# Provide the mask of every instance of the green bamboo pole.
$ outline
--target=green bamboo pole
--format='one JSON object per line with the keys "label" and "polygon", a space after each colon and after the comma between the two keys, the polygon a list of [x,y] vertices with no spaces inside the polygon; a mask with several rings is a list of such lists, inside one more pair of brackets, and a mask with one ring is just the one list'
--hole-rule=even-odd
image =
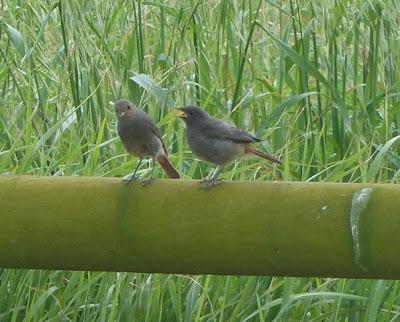
{"label": "green bamboo pole", "polygon": [[128,186],[112,178],[0,176],[0,267],[177,273],[255,275],[322,276],[370,278],[400,278],[400,186],[384,184],[356,184],[265,182],[228,182],[209,191],[200,190],[198,181],[172,180],[159,180],[144,188],[137,182]]}

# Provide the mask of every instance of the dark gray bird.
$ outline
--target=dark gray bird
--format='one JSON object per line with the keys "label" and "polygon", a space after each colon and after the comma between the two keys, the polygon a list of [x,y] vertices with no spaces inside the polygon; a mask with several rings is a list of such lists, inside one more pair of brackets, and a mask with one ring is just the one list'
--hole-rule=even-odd
{"label": "dark gray bird", "polygon": [[218,165],[218,168],[210,180],[205,180],[206,185],[211,186],[216,185],[219,175],[223,170],[226,165],[244,156],[255,155],[276,163],[282,164],[281,160],[257,150],[251,145],[252,143],[262,141],[253,135],[245,131],[239,129],[233,126],[228,123],[213,117],[199,107],[195,106],[186,106],[179,109],[177,116],[181,118],[186,124],[186,136],[188,144],[195,155],[202,160]]}
{"label": "dark gray bird", "polygon": [[139,161],[132,177],[123,181],[129,183],[133,180],[139,179],[136,174],[144,157],[152,157],[153,162],[151,176],[144,184],[147,184],[153,181],[154,165],[156,160],[158,162],[170,178],[179,179],[180,175],[171,164],[168,158],[167,150],[163,141],[160,130],[156,127],[150,117],[144,112],[135,107],[133,103],[128,100],[122,99],[115,103],[115,109],[118,121],[117,124],[117,128],[119,136],[124,146],[129,153],[139,158]]}

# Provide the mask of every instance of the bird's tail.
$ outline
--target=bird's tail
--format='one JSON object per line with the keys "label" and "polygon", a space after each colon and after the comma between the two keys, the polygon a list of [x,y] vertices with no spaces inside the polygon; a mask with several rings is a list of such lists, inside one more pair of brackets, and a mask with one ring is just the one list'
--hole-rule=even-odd
{"label": "bird's tail", "polygon": [[248,145],[247,147],[246,145],[246,153],[254,154],[255,155],[270,161],[275,163],[282,164],[282,161],[268,154],[262,152]]}
{"label": "bird's tail", "polygon": [[167,174],[170,178],[175,179],[179,179],[180,177],[179,173],[176,170],[172,165],[169,160],[167,156],[164,154],[163,154],[156,157],[156,160]]}

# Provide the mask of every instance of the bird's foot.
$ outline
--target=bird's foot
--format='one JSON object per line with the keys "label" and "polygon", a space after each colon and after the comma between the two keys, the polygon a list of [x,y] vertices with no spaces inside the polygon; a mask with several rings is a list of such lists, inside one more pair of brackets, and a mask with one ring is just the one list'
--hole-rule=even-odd
{"label": "bird's foot", "polygon": [[139,179],[139,176],[134,176],[136,175],[132,176],[128,178],[124,178],[122,181],[122,183],[126,184],[130,184],[130,183]]}
{"label": "bird's foot", "polygon": [[200,182],[201,186],[200,189],[202,189],[207,190],[219,185],[223,183],[222,179],[205,179]]}
{"label": "bird's foot", "polygon": [[150,184],[154,182],[155,180],[156,179],[152,177],[143,181],[142,187],[145,187]]}

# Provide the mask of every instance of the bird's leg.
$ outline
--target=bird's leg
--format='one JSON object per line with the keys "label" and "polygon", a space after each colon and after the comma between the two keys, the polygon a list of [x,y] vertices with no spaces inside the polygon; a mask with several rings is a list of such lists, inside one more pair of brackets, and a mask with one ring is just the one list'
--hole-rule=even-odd
{"label": "bird's leg", "polygon": [[152,168],[150,178],[144,181],[142,187],[146,186],[155,181],[154,174],[155,163],[155,159],[153,157],[152,162]]}
{"label": "bird's leg", "polygon": [[136,180],[140,178],[137,176],[136,175],[137,172],[143,159],[141,158],[140,158],[137,165],[135,170],[133,174],[130,178],[126,179],[123,179],[122,182],[127,184],[131,183],[131,182]]}
{"label": "bird's leg", "polygon": [[210,188],[218,185],[222,183],[222,179],[218,179],[219,175],[221,174],[224,169],[224,166],[218,166],[213,175],[210,179],[203,180],[201,183],[203,186],[203,188]]}
{"label": "bird's leg", "polygon": [[[201,182],[208,182],[213,181],[211,180],[215,179],[215,176],[219,177],[218,176],[221,171],[219,170],[220,168],[220,166],[218,166],[212,170],[206,177],[207,178],[202,179]],[[218,174],[215,173],[218,171]]]}
{"label": "bird's leg", "polygon": [[200,181],[203,182],[210,181],[213,176],[217,170],[218,168],[218,166],[215,168],[203,179]]}

